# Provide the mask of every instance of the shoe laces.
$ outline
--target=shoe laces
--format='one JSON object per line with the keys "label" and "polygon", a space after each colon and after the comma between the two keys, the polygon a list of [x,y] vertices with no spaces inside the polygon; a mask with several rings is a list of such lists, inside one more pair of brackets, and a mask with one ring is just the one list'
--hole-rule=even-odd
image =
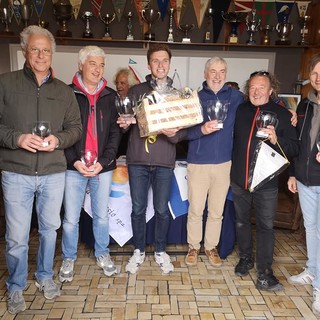
{"label": "shoe laces", "polygon": [[113,265],[113,261],[111,259],[110,255],[108,254],[104,255],[103,255],[99,257],[98,256],[98,261],[100,262],[102,266],[109,266]]}
{"label": "shoe laces", "polygon": [[72,269],[74,264],[73,260],[71,259],[64,259],[62,263],[62,269]]}
{"label": "shoe laces", "polygon": [[211,256],[219,257],[217,256],[219,256],[218,252],[216,248],[212,248],[211,250],[208,250],[208,254]]}
{"label": "shoe laces", "polygon": [[45,280],[44,280],[39,283],[40,285],[41,290],[45,289],[47,291],[56,290],[57,285],[55,283],[52,279],[47,279]]}
{"label": "shoe laces", "polygon": [[190,256],[197,256],[198,252],[198,250],[196,249],[192,249],[194,248],[190,249],[189,250],[187,255]]}
{"label": "shoe laces", "polygon": [[23,297],[22,292],[23,291],[18,290],[16,291],[15,291],[9,294],[7,300],[8,298],[9,303],[11,301],[15,303],[16,303],[22,300]]}
{"label": "shoe laces", "polygon": [[140,264],[143,262],[144,258],[144,253],[141,253],[139,249],[135,249],[133,254],[131,258],[129,259],[129,263],[133,263]]}
{"label": "shoe laces", "polygon": [[161,252],[163,253],[156,253],[157,258],[158,262],[159,263],[164,266],[166,265],[170,265],[171,264],[171,260],[169,255],[165,252]]}

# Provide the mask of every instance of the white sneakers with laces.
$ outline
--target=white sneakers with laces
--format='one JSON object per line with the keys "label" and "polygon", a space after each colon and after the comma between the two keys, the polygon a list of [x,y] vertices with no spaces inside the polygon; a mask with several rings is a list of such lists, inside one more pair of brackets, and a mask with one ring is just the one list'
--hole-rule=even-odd
{"label": "white sneakers with laces", "polygon": [[313,298],[314,300],[312,305],[312,309],[313,313],[317,316],[320,316],[320,289],[318,289],[314,288],[313,293]]}
{"label": "white sneakers with laces", "polygon": [[105,254],[96,258],[96,262],[98,266],[102,268],[105,275],[109,277],[115,274],[117,274],[117,269],[114,263],[111,258],[110,254]]}
{"label": "white sneakers with laces", "polygon": [[145,252],[140,252],[140,250],[139,249],[135,249],[132,256],[129,260],[125,268],[126,272],[128,272],[132,274],[135,274],[138,270],[141,264],[144,262],[145,258]]}
{"label": "white sneakers with laces", "polygon": [[288,282],[293,285],[303,285],[312,284],[312,282],[314,279],[314,275],[309,272],[308,268],[304,268],[303,272],[297,275],[294,275],[288,278]]}
{"label": "white sneakers with laces", "polygon": [[161,271],[165,274],[167,274],[174,271],[174,267],[172,263],[171,262],[170,256],[165,252],[162,252],[156,253],[156,251],[154,255],[156,263],[160,266]]}

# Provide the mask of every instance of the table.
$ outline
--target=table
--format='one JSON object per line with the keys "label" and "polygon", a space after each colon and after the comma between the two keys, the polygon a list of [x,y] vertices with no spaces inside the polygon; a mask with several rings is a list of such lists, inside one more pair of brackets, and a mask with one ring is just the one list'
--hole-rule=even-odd
{"label": "table", "polygon": [[[130,214],[131,214],[131,203],[128,179],[127,170],[125,163],[125,158],[123,157],[117,160],[118,168],[114,171],[113,178],[112,189],[110,194],[109,205],[109,219],[110,243],[117,243],[121,246],[131,242],[132,234]],[[175,172],[172,183],[172,187],[169,207],[172,214],[167,240],[168,244],[183,244],[187,243],[187,232],[186,228],[187,220],[188,202],[187,200],[186,161],[176,161]],[[228,196],[225,204],[219,248],[219,253],[222,259],[232,252],[235,242],[235,215],[231,192],[229,191]],[[84,209],[81,214],[80,229],[81,241],[93,248],[94,240],[92,229],[92,219],[90,216],[90,198],[88,193],[85,200]],[[149,191],[149,199],[147,213],[147,219],[146,240],[147,244],[154,244],[154,224],[152,200],[152,191]],[[203,229],[205,226],[206,212],[204,218]]]}

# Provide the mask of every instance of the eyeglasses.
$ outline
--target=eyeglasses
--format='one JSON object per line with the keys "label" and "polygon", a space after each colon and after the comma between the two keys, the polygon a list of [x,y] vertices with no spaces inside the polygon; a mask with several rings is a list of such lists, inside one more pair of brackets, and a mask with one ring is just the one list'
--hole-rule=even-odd
{"label": "eyeglasses", "polygon": [[52,53],[50,49],[45,49],[47,48],[41,49],[33,47],[31,48],[28,49],[28,50],[31,55],[39,55],[41,53],[45,56],[50,56]]}
{"label": "eyeglasses", "polygon": [[265,71],[258,71],[254,72],[250,74],[250,78],[254,77],[255,76],[264,76],[269,77],[270,73],[269,75],[269,72]]}

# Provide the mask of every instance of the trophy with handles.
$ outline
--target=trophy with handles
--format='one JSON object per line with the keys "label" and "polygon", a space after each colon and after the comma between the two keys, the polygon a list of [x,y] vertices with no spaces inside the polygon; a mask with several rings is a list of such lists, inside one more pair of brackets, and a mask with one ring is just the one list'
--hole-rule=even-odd
{"label": "trophy with handles", "polygon": [[225,20],[231,27],[231,31],[229,36],[228,37],[228,43],[231,44],[238,44],[239,42],[238,31],[238,27],[241,22],[245,21],[247,14],[246,12],[226,12],[222,11],[221,13],[223,20]]}
{"label": "trophy with handles", "polygon": [[53,13],[60,26],[60,28],[57,32],[57,36],[60,37],[72,37],[72,32],[67,29],[67,21],[69,21],[73,16],[73,8],[69,1],[57,1],[53,6]]}
{"label": "trophy with handles", "polygon": [[8,35],[13,35],[14,33],[11,29],[10,31],[9,24],[11,23],[11,19],[13,14],[13,11],[10,6],[9,8],[3,7],[4,8],[0,8],[0,19],[5,26],[5,30],[0,33]]}
{"label": "trophy with handles", "polygon": [[143,9],[141,12],[142,17],[144,21],[148,24],[148,30],[144,35],[144,39],[154,41],[155,39],[155,35],[156,34],[152,33],[152,24],[159,20],[160,16],[160,12],[157,10],[150,8],[146,9]]}
{"label": "trophy with handles", "polygon": [[105,26],[105,33],[103,37],[103,39],[106,39],[111,40],[112,38],[110,32],[110,24],[114,21],[115,17],[115,13],[111,14],[107,13],[103,16],[99,13],[100,20],[104,22]]}

